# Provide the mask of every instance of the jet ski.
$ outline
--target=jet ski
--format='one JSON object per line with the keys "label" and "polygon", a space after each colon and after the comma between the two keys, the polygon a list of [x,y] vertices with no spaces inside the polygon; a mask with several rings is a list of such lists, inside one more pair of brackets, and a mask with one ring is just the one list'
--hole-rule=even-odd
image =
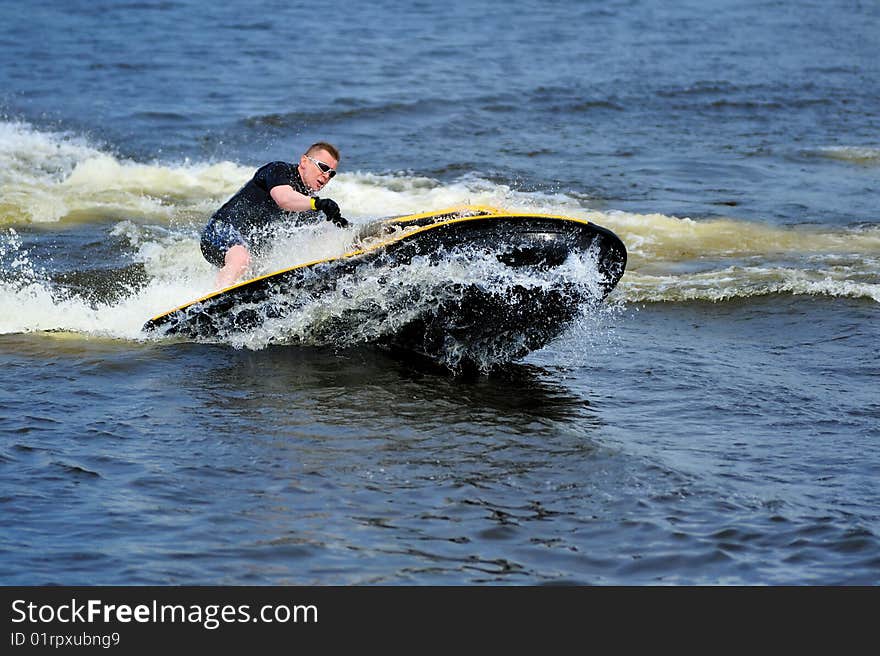
{"label": "jet ski", "polygon": [[[210,294],[150,319],[142,329],[150,335],[174,335],[197,340],[214,341],[288,320],[314,299],[333,298],[335,306],[347,306],[311,334],[312,340],[321,343],[343,342],[379,312],[394,318],[362,340],[446,362],[472,360],[475,346],[506,360],[520,358],[561,334],[579,315],[600,303],[615,288],[626,267],[626,247],[612,231],[583,219],[546,214],[513,212],[486,206],[465,206],[380,220],[362,225],[355,235],[352,249],[339,256],[301,264],[251,279]],[[344,304],[345,292],[369,277],[376,290],[394,289],[393,302]],[[421,273],[417,285],[407,273],[417,267]],[[573,265],[580,275],[571,275]]]}

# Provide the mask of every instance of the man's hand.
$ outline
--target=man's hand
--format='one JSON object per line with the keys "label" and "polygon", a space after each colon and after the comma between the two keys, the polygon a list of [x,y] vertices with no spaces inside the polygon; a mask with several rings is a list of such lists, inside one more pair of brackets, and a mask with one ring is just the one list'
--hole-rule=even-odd
{"label": "man's hand", "polygon": [[313,197],[313,205],[314,209],[323,212],[328,220],[332,222],[340,228],[344,228],[348,227],[349,223],[341,214],[340,210],[336,202],[328,198]]}
{"label": "man's hand", "polygon": [[340,228],[346,228],[350,226],[349,221],[340,215],[331,218],[329,216],[328,219]]}

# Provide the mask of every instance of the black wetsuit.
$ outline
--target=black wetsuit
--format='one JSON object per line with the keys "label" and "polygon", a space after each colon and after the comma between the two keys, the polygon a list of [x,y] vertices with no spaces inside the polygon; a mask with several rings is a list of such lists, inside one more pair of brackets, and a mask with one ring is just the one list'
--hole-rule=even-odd
{"label": "black wetsuit", "polygon": [[214,214],[202,232],[201,249],[205,258],[214,265],[220,267],[224,266],[226,252],[234,245],[241,244],[253,252],[258,252],[270,238],[281,221],[293,221],[294,225],[320,220],[320,213],[312,211],[295,213],[284,210],[277,205],[270,195],[270,190],[279,185],[289,185],[298,192],[308,196],[313,193],[302,180],[295,164],[279,161],[266,164],[258,169],[252,178]]}

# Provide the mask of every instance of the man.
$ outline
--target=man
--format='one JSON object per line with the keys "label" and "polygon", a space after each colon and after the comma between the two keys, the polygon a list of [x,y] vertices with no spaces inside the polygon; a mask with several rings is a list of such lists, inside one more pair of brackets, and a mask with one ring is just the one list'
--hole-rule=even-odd
{"label": "man", "polygon": [[319,198],[316,194],[335,176],[340,156],[338,151],[331,143],[319,142],[310,146],[296,165],[281,161],[271,162],[258,169],[254,176],[212,216],[202,233],[201,249],[205,258],[220,269],[216,278],[216,287],[220,289],[231,285],[241,277],[251,264],[252,253],[259,252],[281,221],[293,219],[296,224],[316,221],[320,210],[326,219],[343,228],[348,226],[348,221],[342,217],[338,205],[331,199]]}

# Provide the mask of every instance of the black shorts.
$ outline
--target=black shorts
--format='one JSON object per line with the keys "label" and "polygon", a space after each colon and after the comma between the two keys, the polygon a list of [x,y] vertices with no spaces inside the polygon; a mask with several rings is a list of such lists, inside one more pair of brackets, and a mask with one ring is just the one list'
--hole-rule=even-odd
{"label": "black shorts", "polygon": [[222,221],[212,221],[203,230],[201,238],[201,251],[206,260],[216,266],[222,268],[225,264],[225,255],[230,248],[236,245],[241,245],[248,249],[248,244],[236,228]]}

